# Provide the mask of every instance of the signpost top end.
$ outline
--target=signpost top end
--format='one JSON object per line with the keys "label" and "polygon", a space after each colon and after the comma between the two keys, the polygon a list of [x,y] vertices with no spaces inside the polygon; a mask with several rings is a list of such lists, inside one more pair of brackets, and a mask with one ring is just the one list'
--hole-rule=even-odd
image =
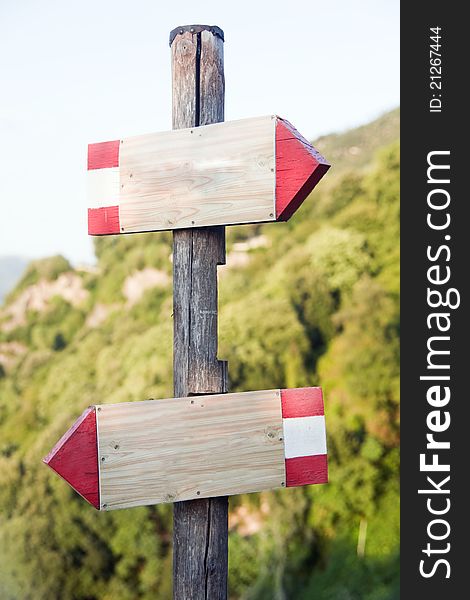
{"label": "signpost top end", "polygon": [[170,32],[169,41],[170,48],[176,36],[183,33],[188,32],[195,34],[199,33],[203,31],[209,31],[215,36],[219,37],[224,42],[224,33],[222,29],[217,26],[211,25],[185,25],[177,27]]}

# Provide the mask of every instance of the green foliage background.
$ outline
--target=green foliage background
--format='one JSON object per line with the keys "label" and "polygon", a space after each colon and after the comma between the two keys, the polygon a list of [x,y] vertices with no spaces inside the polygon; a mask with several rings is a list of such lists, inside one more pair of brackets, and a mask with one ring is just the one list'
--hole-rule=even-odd
{"label": "green foliage background", "polygon": [[[330,484],[231,498],[231,511],[257,525],[250,530],[234,518],[230,538],[230,597],[249,600],[390,600],[398,597],[399,503],[398,481],[399,247],[399,181],[398,110],[366,126],[318,140],[316,145],[335,165],[289,223],[228,229],[228,251],[235,242],[263,234],[270,245],[249,251],[249,264],[228,269],[220,282],[220,358],[229,359],[232,391],[311,385],[324,386],[330,469]],[[171,274],[171,233],[102,238],[95,240],[99,273],[78,273],[90,295],[78,309],[57,296],[45,312],[28,314],[27,324],[0,333],[0,342],[20,341],[28,349],[15,366],[0,368],[0,599],[161,600],[171,598],[171,504],[99,514],[42,464],[41,459],[81,412],[90,404],[172,396],[172,285],[147,291],[137,305],[126,309],[122,292],[124,278],[137,270],[152,266]],[[7,307],[27,287],[73,269],[62,257],[33,262],[7,301]],[[86,319],[97,303],[114,306],[106,320],[96,328],[87,327]],[[357,549],[360,523],[368,526],[364,554]]]}

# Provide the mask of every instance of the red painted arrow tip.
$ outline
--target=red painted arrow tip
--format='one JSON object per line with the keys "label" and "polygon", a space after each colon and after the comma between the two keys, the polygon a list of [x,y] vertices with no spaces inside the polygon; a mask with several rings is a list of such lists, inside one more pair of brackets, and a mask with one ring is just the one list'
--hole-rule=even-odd
{"label": "red painted arrow tip", "polygon": [[287,221],[303,202],[331,166],[328,162],[288,121],[278,118],[276,125],[276,221]]}
{"label": "red painted arrow tip", "polygon": [[100,509],[97,439],[96,418],[95,407],[90,407],[80,416],[71,428],[67,431],[42,461],[72,486],[75,491],[96,508]]}

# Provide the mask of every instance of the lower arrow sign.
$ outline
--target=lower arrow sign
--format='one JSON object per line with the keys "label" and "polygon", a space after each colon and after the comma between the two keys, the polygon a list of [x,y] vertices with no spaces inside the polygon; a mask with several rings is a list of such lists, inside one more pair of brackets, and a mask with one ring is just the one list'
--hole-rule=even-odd
{"label": "lower arrow sign", "polygon": [[115,509],[208,497],[238,494],[280,488],[328,482],[325,422],[321,388],[297,388],[216,395],[93,406],[88,408],[43,460],[91,504],[98,509]]}

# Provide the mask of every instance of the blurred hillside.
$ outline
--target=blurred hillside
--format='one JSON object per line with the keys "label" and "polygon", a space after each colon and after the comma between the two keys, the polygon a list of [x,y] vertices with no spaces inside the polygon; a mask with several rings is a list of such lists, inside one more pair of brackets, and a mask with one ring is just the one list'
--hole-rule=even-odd
{"label": "blurred hillside", "polygon": [[[324,387],[330,467],[330,484],[236,497],[230,499],[230,597],[249,600],[390,600],[398,598],[399,504],[398,484],[399,252],[399,113],[395,111],[362,128],[320,139],[316,145],[334,166],[289,223],[228,228],[228,262],[220,271],[220,358],[228,359],[232,391],[315,385]],[[97,268],[77,272],[60,256],[31,263],[0,311],[0,592],[1,600],[124,600],[171,599],[171,504],[98,514],[40,461],[84,409],[91,404],[172,396],[172,345],[171,232],[96,239]]]}
{"label": "blurred hillside", "polygon": [[6,295],[14,286],[20,278],[27,264],[27,260],[18,256],[0,256],[0,304],[2,303]]}
{"label": "blurred hillside", "polygon": [[333,134],[320,138],[316,143],[335,167],[336,172],[366,167],[373,164],[373,159],[377,149],[392,143],[396,141],[399,128],[400,113],[398,108],[370,123],[343,133]]}

